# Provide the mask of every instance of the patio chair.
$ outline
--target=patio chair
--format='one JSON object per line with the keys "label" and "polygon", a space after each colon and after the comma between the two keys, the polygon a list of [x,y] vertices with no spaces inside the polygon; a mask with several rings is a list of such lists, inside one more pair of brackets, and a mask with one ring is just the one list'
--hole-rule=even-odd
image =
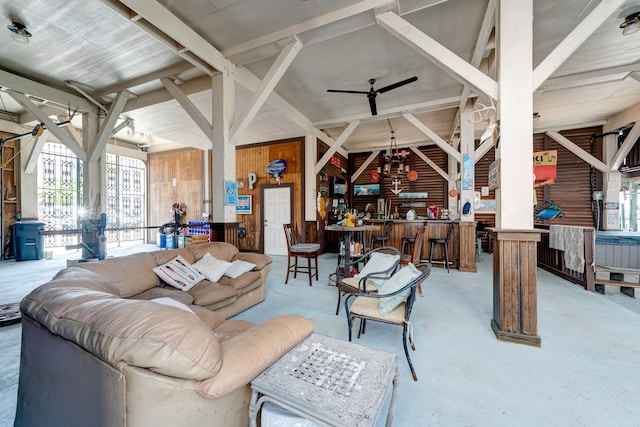
{"label": "patio chair", "polygon": [[384,246],[372,250],[357,258],[352,258],[351,263],[353,265],[364,263],[362,270],[354,277],[345,277],[340,279],[339,271],[336,272],[338,293],[338,298],[336,310],[336,315],[338,315],[343,294],[358,292],[377,292],[377,288],[376,283],[382,283],[390,277],[397,269],[400,259],[400,252],[394,247]]}
{"label": "patio chair", "polygon": [[345,301],[345,308],[349,331],[349,341],[352,341],[352,327],[356,318],[360,319],[358,338],[364,333],[367,320],[402,326],[403,330],[403,342],[404,350],[414,381],[418,380],[408,350],[408,341],[411,345],[411,349],[415,351],[415,346],[413,340],[413,328],[410,320],[417,287],[430,275],[431,266],[428,262],[415,266],[411,264],[401,269],[385,282],[377,293],[358,292],[348,295]]}
{"label": "patio chair", "polygon": [[[294,273],[294,278],[296,278],[298,271],[309,274],[309,286],[312,286],[312,279],[314,274],[318,282],[318,252],[320,249],[320,244],[316,243],[297,243],[297,231],[293,224],[283,224],[288,249],[287,270],[285,284],[288,283],[289,274],[292,270]],[[298,257],[303,257],[307,259],[307,266],[298,266]],[[315,259],[315,266],[312,266],[311,259]],[[291,258],[295,258],[293,264]]]}

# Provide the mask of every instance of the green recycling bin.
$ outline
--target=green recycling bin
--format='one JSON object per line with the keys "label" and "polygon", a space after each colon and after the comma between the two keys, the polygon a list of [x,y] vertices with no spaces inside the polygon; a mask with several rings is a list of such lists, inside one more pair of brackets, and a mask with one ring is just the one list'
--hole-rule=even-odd
{"label": "green recycling bin", "polygon": [[38,233],[45,230],[45,223],[37,221],[18,221],[13,226],[13,245],[16,261],[39,260],[44,258],[44,236]]}

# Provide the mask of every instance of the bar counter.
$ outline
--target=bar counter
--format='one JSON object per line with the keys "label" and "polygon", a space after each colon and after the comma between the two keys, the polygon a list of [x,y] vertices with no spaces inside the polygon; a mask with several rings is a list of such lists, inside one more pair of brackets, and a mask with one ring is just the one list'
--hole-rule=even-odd
{"label": "bar counter", "polygon": [[[457,268],[461,271],[476,272],[475,257],[475,245],[476,239],[475,222],[464,222],[456,220],[434,219],[421,218],[414,220],[399,219],[389,220],[394,222],[392,232],[387,244],[402,250],[402,237],[414,237],[418,227],[426,224],[422,255],[422,259],[429,259],[430,249],[429,238],[442,238],[446,237],[448,227],[450,223],[455,224],[448,248],[451,268]],[[442,245],[435,245],[434,250],[434,266],[443,265],[435,261],[444,259],[444,250]],[[381,219],[370,219],[365,223],[375,225],[381,225],[386,221]]]}

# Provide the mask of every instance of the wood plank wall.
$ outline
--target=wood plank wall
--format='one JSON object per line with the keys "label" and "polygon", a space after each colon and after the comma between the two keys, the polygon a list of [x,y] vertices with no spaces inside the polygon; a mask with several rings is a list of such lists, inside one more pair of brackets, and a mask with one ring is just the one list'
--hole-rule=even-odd
{"label": "wood plank wall", "polygon": [[[190,219],[202,219],[202,168],[204,151],[196,149],[183,150],[158,153],[150,153],[148,157],[148,225],[161,225],[173,221],[172,205],[176,202],[186,203],[187,213],[183,223]],[[148,241],[156,244],[157,230],[153,229],[148,231]],[[174,177],[176,181],[176,187],[172,186]]]}
{"label": "wood plank wall", "polygon": [[[252,214],[236,215],[240,227],[245,227],[247,232],[246,237],[239,240],[238,246],[240,250],[249,251],[263,251],[263,243],[261,239],[262,221],[260,209],[261,204],[260,193],[260,186],[267,184],[276,184],[276,180],[267,173],[265,167],[270,162],[277,159],[284,159],[287,163],[287,167],[281,178],[281,183],[293,183],[293,202],[294,222],[301,233],[305,230],[303,222],[304,216],[304,138],[297,138],[287,140],[237,147],[236,152],[236,177],[238,184],[238,195],[252,195]],[[257,175],[257,181],[253,190],[249,190],[248,175],[251,171]]]}
{"label": "wood plank wall", "polygon": [[[481,159],[476,162],[475,167],[475,175],[474,188],[476,192],[481,192],[482,187],[488,187],[489,168],[495,159],[495,150],[489,150]],[[481,222],[489,227],[495,227],[495,214],[487,213],[475,213],[474,217],[477,222]],[[495,190],[489,190],[489,196],[483,196],[482,199],[495,200]],[[486,236],[483,240],[483,246],[491,251],[491,248],[487,246],[488,244]],[[479,141],[476,141],[476,149],[479,145]]]}
{"label": "wood plank wall", "polygon": [[[556,184],[541,187],[536,189],[537,201],[550,200],[561,205],[565,213],[564,217],[541,222],[545,224],[558,224],[594,227],[594,222],[593,210],[596,205],[592,205],[590,181],[594,182],[594,190],[602,190],[602,174],[594,168],[592,176],[590,165],[568,150],[544,134],[535,134],[534,138],[533,151],[558,150],[558,163]],[[602,138],[594,138],[593,148],[591,138],[602,133],[602,127],[591,127],[560,132],[562,135],[587,152],[602,160]]]}
{"label": "wood plank wall", "polygon": [[[326,209],[326,215],[323,219],[318,212],[316,216],[317,218],[316,224],[307,223],[306,227],[307,241],[321,243],[321,253],[325,253],[328,249],[335,250],[338,248],[338,233],[325,233],[324,226],[335,223],[337,219],[332,213],[332,208],[333,200],[329,195],[332,182],[332,178],[339,178],[344,180],[347,184],[347,193],[351,185],[347,175],[342,172],[342,169],[349,170],[348,160],[338,152],[333,155],[340,161],[340,168],[328,162],[327,162],[316,177],[316,188],[318,192],[322,192],[324,197],[328,200],[329,205]],[[319,161],[328,150],[329,146],[321,140],[317,140],[317,157],[316,161]]]}
{"label": "wood plank wall", "polygon": [[[403,192],[428,192],[428,199],[402,199],[392,192],[393,185],[390,179],[382,180],[381,196],[362,196],[351,199],[351,206],[362,212],[367,203],[372,203],[377,211],[377,197],[390,198],[392,205],[392,213],[397,206],[399,215],[404,216],[410,208],[400,206],[404,202],[426,202],[426,207],[415,208],[416,214],[423,217],[427,217],[427,206],[436,205],[442,208],[446,206],[447,181],[438,174],[426,163],[414,153],[411,153],[405,163],[410,165],[411,170],[415,170],[418,174],[418,180],[411,182],[403,178],[398,188],[403,188]],[[447,171],[447,156],[442,150],[435,146],[420,147],[420,151],[442,169]],[[381,158],[379,155],[354,182],[358,184],[364,184],[371,183],[371,173],[381,166]],[[352,154],[350,156],[350,170],[355,171],[362,165],[372,152]]]}

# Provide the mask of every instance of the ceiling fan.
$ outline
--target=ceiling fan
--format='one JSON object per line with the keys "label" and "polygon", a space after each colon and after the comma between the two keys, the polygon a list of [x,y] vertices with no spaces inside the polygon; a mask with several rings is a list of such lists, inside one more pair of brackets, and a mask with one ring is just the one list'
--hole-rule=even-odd
{"label": "ceiling fan", "polygon": [[372,115],[377,115],[376,97],[379,93],[383,93],[397,88],[416,81],[419,79],[415,76],[410,78],[406,79],[379,89],[374,89],[373,85],[377,79],[369,79],[369,83],[371,87],[369,91],[336,90],[330,89],[326,92],[343,93],[366,94],[368,99]]}

